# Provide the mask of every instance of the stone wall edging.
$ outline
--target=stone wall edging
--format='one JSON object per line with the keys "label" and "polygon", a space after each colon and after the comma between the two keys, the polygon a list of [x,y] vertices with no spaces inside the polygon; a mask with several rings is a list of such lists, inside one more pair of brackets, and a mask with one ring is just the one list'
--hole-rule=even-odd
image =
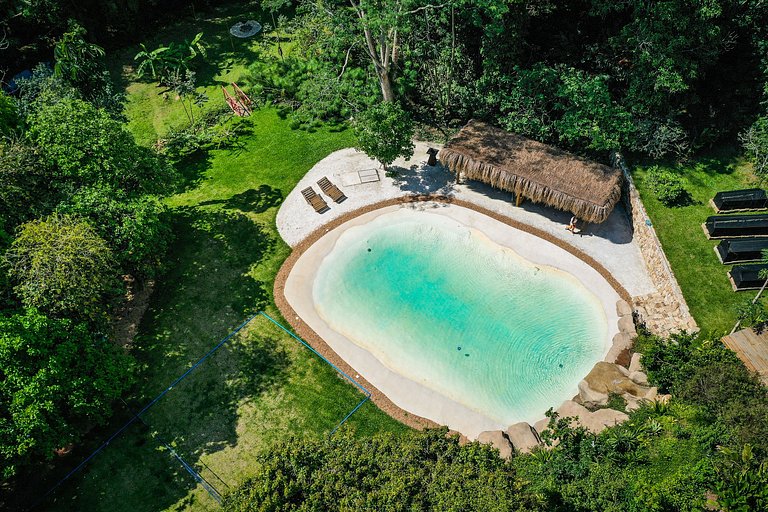
{"label": "stone wall edging", "polygon": [[689,309],[657,234],[650,221],[632,177],[621,154],[616,152],[613,156],[614,164],[619,167],[624,176],[625,192],[622,196],[633,230],[633,236],[637,237],[637,242],[651,278],[659,293],[633,298],[640,318],[652,332],[665,335],[673,331],[685,329],[689,331],[698,329]]}

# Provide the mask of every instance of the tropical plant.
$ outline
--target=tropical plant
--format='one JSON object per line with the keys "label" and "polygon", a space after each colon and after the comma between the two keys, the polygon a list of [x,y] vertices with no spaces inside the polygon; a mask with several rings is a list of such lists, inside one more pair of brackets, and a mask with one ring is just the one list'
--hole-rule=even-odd
{"label": "tropical plant", "polygon": [[100,60],[105,54],[104,49],[97,45],[87,42],[84,37],[87,33],[85,29],[75,22],[70,22],[70,28],[54,46],[54,75],[61,78],[65,77],[72,81],[76,82],[100,68]]}
{"label": "tropical plant", "polygon": [[167,46],[160,46],[153,50],[148,50],[144,44],[140,44],[141,50],[133,57],[138,63],[136,70],[137,76],[142,77],[149,70],[153,79],[157,79],[162,85],[168,85],[168,81],[174,76],[181,76],[184,71],[189,71],[192,63],[198,56],[207,57],[207,52],[201,31],[190,40],[186,40],[182,43],[172,42]]}
{"label": "tropical plant", "polygon": [[149,69],[152,79],[157,79],[160,71],[163,71],[169,64],[164,55],[169,49],[169,47],[161,46],[153,50],[149,50],[142,42],[140,45],[141,49],[134,57],[134,61],[139,61],[136,69],[136,73],[139,78],[143,77]]}

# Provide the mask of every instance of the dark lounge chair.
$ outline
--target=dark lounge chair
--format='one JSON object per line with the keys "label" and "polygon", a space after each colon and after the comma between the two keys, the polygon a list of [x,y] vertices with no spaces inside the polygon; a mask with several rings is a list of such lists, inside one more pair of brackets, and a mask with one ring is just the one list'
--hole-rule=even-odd
{"label": "dark lounge chair", "polygon": [[708,237],[713,239],[722,238],[745,237],[768,237],[768,215],[754,214],[756,215],[731,215],[711,216],[707,218],[703,227]]}
{"label": "dark lounge chair", "polygon": [[724,264],[742,263],[758,261],[762,260],[762,251],[768,250],[768,238],[742,238],[744,239],[726,240],[721,241],[714,249],[720,261]]}
{"label": "dark lounge chair", "polygon": [[733,267],[728,273],[729,278],[733,287],[734,291],[761,289],[766,279],[760,276],[761,270],[768,269],[768,265],[764,264],[758,265],[738,265]]}
{"label": "dark lounge chair", "polygon": [[730,191],[718,192],[710,203],[718,213],[725,213],[743,211],[750,211],[763,210],[768,208],[768,197],[764,189],[754,188],[752,189],[747,189]]}
{"label": "dark lounge chair", "polygon": [[308,203],[314,208],[317,213],[323,213],[330,209],[324,199],[315,192],[312,187],[305,188],[307,189],[302,190],[302,194]]}
{"label": "dark lounge chair", "polygon": [[323,193],[327,194],[334,202],[339,203],[347,199],[347,196],[335,185],[329,181],[327,177],[323,177],[317,182],[320,187]]}

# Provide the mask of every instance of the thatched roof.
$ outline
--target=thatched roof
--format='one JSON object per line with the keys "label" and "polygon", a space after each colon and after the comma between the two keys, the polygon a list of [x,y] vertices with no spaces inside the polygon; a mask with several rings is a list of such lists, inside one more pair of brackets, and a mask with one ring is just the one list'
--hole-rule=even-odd
{"label": "thatched roof", "polygon": [[468,178],[487,183],[494,187],[510,191],[536,202],[540,202],[561,210],[569,211],[584,221],[598,223],[606,219],[620,198],[622,179],[621,171],[572,154],[554,147],[517,135],[476,120],[471,120],[438,154],[440,161],[453,172],[461,172]]}

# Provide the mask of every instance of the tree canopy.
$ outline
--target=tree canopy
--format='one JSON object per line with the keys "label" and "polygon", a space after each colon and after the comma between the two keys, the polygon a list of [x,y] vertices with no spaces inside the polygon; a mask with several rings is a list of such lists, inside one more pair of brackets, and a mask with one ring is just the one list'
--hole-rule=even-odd
{"label": "tree canopy", "polygon": [[86,429],[102,423],[111,413],[112,401],[121,395],[130,383],[130,366],[128,358],[104,336],[91,334],[87,325],[64,319],[56,320],[44,316],[34,309],[22,314],[0,314],[0,458],[2,462],[4,478],[12,476],[20,465],[35,459],[49,459],[54,457],[54,450],[66,447],[79,441]]}
{"label": "tree canopy", "polygon": [[66,215],[53,215],[44,219],[31,221],[23,225],[9,248],[5,253],[3,262],[18,294],[25,306],[38,308],[56,316],[95,319],[102,313],[105,296],[116,289],[113,253],[104,241],[87,222]]}

